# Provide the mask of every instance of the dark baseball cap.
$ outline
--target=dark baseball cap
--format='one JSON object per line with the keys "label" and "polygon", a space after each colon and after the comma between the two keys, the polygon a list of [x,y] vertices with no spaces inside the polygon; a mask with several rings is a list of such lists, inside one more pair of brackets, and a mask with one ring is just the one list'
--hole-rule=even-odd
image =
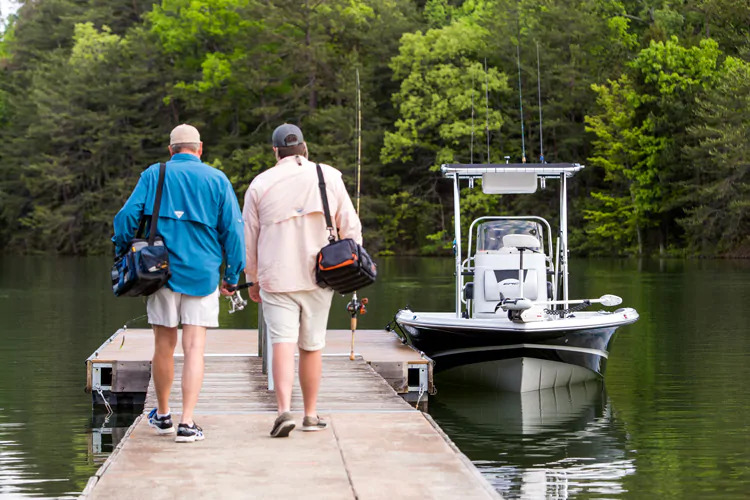
{"label": "dark baseball cap", "polygon": [[277,127],[272,134],[272,143],[274,147],[286,147],[295,146],[303,143],[304,141],[300,128],[292,124],[286,123]]}

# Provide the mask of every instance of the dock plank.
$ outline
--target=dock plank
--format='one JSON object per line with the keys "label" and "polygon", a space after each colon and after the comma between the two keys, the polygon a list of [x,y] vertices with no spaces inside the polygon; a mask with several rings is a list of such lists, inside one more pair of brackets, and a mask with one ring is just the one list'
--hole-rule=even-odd
{"label": "dock plank", "polygon": [[[204,384],[195,410],[197,414],[255,411],[276,411],[275,394],[267,390],[266,376],[262,372],[261,359],[257,357],[212,357],[205,360]],[[348,358],[336,357],[323,357],[323,374],[318,401],[318,411],[365,409],[399,411],[411,411],[412,407],[396,394],[394,390],[360,357],[351,362]],[[182,360],[178,357],[175,361],[175,379],[170,400],[170,410],[177,415],[181,410],[180,380]],[[292,396],[292,409],[302,408],[302,396],[298,380],[295,380]],[[155,392],[151,383],[146,401],[147,409],[156,406]]]}

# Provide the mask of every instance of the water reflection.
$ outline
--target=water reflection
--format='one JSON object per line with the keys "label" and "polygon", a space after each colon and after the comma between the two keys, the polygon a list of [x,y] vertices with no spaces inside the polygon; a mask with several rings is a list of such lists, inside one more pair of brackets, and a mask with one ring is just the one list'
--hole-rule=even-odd
{"label": "water reflection", "polygon": [[468,390],[442,381],[438,394],[430,404],[430,413],[456,444],[474,463],[504,498],[535,499],[539,498],[560,499],[583,496],[595,496],[599,498],[618,497],[624,492],[623,478],[635,472],[634,460],[626,455],[626,432],[616,423],[603,383],[597,381],[565,387],[522,393]]}
{"label": "water reflection", "polygon": [[104,462],[117,446],[125,435],[128,429],[135,419],[142,412],[142,407],[127,411],[119,410],[112,414],[96,409],[92,411],[90,427],[91,432],[88,435],[88,453],[90,461],[95,464],[100,465]]}
{"label": "water reflection", "polygon": [[[33,467],[29,467],[29,458],[20,443],[11,439],[14,435],[29,431],[26,425],[22,423],[0,422],[0,497],[16,497],[22,494],[31,492],[37,494],[47,488],[50,483],[57,482],[67,482],[67,479],[50,479],[45,477]],[[0,408],[1,413],[4,408]]]}

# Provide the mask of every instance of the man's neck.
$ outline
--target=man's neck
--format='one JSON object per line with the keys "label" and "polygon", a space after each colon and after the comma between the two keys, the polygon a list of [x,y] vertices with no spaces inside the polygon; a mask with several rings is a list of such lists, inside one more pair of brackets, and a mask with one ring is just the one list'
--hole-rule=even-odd
{"label": "man's neck", "polygon": [[295,162],[299,165],[302,165],[305,161],[309,161],[308,160],[305,156],[301,155],[291,155],[277,160],[277,165],[283,162],[291,161]]}
{"label": "man's neck", "polygon": [[195,157],[200,160],[200,155],[194,152],[180,152],[172,155],[172,158],[177,155],[190,155]]}

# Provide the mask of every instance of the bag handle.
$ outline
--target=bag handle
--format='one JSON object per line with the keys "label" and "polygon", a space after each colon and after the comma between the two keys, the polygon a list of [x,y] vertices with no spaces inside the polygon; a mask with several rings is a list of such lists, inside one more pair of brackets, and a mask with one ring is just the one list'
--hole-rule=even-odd
{"label": "bag handle", "polygon": [[[158,216],[160,209],[162,195],[165,176],[166,166],[165,162],[160,162],[159,175],[155,199],[149,226],[149,235],[148,242],[149,246],[153,246],[155,239],[158,220]],[[144,214],[141,218],[138,229],[136,232],[135,238],[140,239],[145,231],[145,225],[147,218]]]}
{"label": "bag handle", "polygon": [[316,165],[317,173],[319,181],[319,187],[323,204],[324,212],[326,223],[326,228],[329,232],[328,240],[332,244],[336,239],[331,217],[330,212],[324,177],[320,166],[317,162]]}

